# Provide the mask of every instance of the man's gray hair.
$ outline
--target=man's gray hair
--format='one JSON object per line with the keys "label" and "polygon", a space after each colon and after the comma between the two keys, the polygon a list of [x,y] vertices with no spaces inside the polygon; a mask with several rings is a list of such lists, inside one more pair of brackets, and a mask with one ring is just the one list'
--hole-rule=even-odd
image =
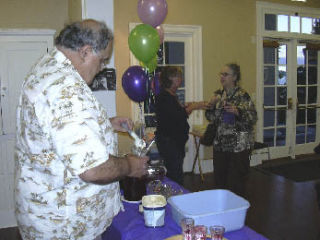
{"label": "man's gray hair", "polygon": [[59,34],[55,39],[55,45],[70,49],[74,51],[78,50],[82,47],[86,45],[91,46],[96,53],[97,53],[106,48],[113,37],[112,32],[108,28],[104,22],[97,21],[93,20],[88,20],[92,22],[96,22],[96,27],[93,27],[92,24],[85,24],[85,21],[79,22],[75,22],[66,26]]}

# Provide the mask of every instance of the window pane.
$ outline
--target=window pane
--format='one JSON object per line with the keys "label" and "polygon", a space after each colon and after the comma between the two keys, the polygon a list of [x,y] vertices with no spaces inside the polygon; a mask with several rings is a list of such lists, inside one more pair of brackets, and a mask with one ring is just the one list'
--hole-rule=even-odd
{"label": "window pane", "polygon": [[316,108],[309,108],[311,109],[307,109],[307,122],[308,124],[312,123],[316,123]]}
{"label": "window pane", "polygon": [[284,128],[279,128],[278,130],[277,128],[276,144],[276,146],[284,146],[286,141],[285,142],[286,138],[286,129]]}
{"label": "window pane", "polygon": [[317,97],[317,88],[316,86],[314,87],[308,87],[308,104],[311,104],[316,103]]}
{"label": "window pane", "polygon": [[302,20],[302,33],[307,34],[312,34],[312,18],[301,17],[303,18],[301,18]]}
{"label": "window pane", "polygon": [[160,64],[164,64],[163,53],[163,44],[160,44],[159,51],[158,49],[157,56],[157,63]]}
{"label": "window pane", "polygon": [[281,126],[286,125],[286,110],[278,110],[277,113],[277,126]]}
{"label": "window pane", "polygon": [[287,77],[286,66],[278,66],[278,85],[286,85],[287,83]]}
{"label": "window pane", "polygon": [[315,50],[308,50],[308,63],[312,65],[317,65],[318,61],[317,53],[319,53]]}
{"label": "window pane", "polygon": [[179,88],[176,93],[179,101],[182,105],[183,104],[185,103],[185,90],[183,89],[180,90]]}
{"label": "window pane", "polygon": [[317,82],[317,67],[309,67],[308,70],[308,83],[311,84],[316,84]]}
{"label": "window pane", "polygon": [[299,124],[305,124],[305,109],[298,109],[297,112],[297,118],[296,123]]}
{"label": "window pane", "polygon": [[289,19],[287,15],[278,15],[278,17],[277,15],[278,19],[277,30],[279,31],[288,32],[288,19]]}
{"label": "window pane", "polygon": [[267,64],[274,64],[275,62],[275,49],[273,48],[268,47],[264,47],[264,63]]}
{"label": "window pane", "polygon": [[182,73],[182,80],[183,80],[181,84],[180,88],[184,88],[185,86],[185,67],[184,66],[180,66]]}
{"label": "window pane", "polygon": [[300,33],[300,17],[298,16],[290,16],[290,32]]}
{"label": "window pane", "polygon": [[265,30],[276,30],[276,15],[274,14],[265,14]]}
{"label": "window pane", "polygon": [[315,142],[316,130],[316,126],[314,125],[310,125],[308,126],[307,127],[307,142]]}
{"label": "window pane", "polygon": [[264,69],[264,85],[274,85],[275,83],[275,67],[273,66],[265,66]]}
{"label": "window pane", "polygon": [[305,60],[305,46],[297,46],[297,64],[300,65],[304,65],[306,61]]}
{"label": "window pane", "polygon": [[287,64],[287,45],[280,45],[280,47],[278,49],[278,63],[281,64]]}
{"label": "window pane", "polygon": [[275,104],[275,90],[272,86],[271,88],[269,87],[265,87],[264,90],[264,105],[267,106],[274,106]]}
{"label": "window pane", "polygon": [[275,115],[275,111],[273,110],[264,110],[264,127],[267,127],[274,126]]}
{"label": "window pane", "polygon": [[150,98],[148,97],[144,102],[144,106],[143,104],[144,109],[144,113],[154,113],[155,111],[155,107],[154,98],[150,97]]}
{"label": "window pane", "polygon": [[165,63],[168,64],[184,64],[184,43],[182,42],[165,42]]}
{"label": "window pane", "polygon": [[297,68],[297,84],[300,85],[305,85],[306,83],[306,68],[301,66]]}
{"label": "window pane", "polygon": [[269,130],[264,130],[264,134],[263,141],[265,143],[269,145],[267,146],[274,146],[274,129],[267,129]]}
{"label": "window pane", "polygon": [[277,90],[277,105],[286,105],[287,103],[287,88],[285,87],[278,87]]}
{"label": "window pane", "polygon": [[304,144],[305,142],[305,127],[303,126],[299,126],[297,127],[296,128],[296,144]]}
{"label": "window pane", "polygon": [[156,127],[156,117],[154,115],[150,116],[152,115],[148,115],[146,116],[145,117],[145,121],[146,127]]}
{"label": "window pane", "polygon": [[306,102],[306,87],[298,87],[297,90],[298,103],[301,104],[305,104]]}
{"label": "window pane", "polygon": [[313,34],[320,34],[320,19],[313,19]]}

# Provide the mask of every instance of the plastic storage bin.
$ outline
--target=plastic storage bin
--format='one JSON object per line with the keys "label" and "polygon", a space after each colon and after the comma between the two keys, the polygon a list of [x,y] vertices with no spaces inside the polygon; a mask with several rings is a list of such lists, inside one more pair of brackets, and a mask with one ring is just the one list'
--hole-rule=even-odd
{"label": "plastic storage bin", "polygon": [[225,232],[236,230],[243,228],[247,210],[250,205],[248,201],[228,190],[217,189],[219,190],[211,190],[203,191],[181,195],[173,196],[168,199],[168,202],[171,206],[173,218],[179,226],[181,219],[186,217],[194,219],[196,225],[204,225],[208,227],[215,225],[221,225],[225,227]]}

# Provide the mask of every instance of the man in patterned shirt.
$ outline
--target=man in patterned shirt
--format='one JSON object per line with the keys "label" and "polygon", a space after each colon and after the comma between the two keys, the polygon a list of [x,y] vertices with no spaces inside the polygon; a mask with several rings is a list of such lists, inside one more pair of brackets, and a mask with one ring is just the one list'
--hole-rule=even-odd
{"label": "man in patterned shirt", "polygon": [[19,229],[23,239],[80,239],[91,240],[101,235],[111,223],[113,218],[122,209],[118,180],[126,176],[139,177],[146,174],[146,164],[149,158],[130,155],[124,157],[117,157],[115,135],[114,131],[127,131],[120,126],[125,123],[132,129],[132,121],[122,117],[108,118],[106,112],[88,87],[92,82],[94,77],[101,69],[102,64],[109,59],[112,49],[112,35],[104,23],[93,20],[86,20],[67,25],[55,40],[56,47],[38,61],[24,81],[17,111],[16,176],[16,186],[15,190],[16,204],[16,215]]}

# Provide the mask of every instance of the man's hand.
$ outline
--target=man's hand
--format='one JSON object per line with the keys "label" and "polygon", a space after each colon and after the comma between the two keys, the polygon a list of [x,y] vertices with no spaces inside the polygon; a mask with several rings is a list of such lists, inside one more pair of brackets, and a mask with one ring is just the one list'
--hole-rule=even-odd
{"label": "man's hand", "polygon": [[128,175],[128,176],[133,177],[142,177],[142,176],[147,174],[147,168],[148,164],[147,163],[149,159],[149,157],[139,157],[130,154],[126,157],[129,164],[130,171]]}
{"label": "man's hand", "polygon": [[110,155],[108,160],[98,166],[90,169],[79,175],[79,176],[83,181],[98,184],[107,184],[113,182],[118,181],[126,176],[135,177],[141,177],[147,174],[147,163],[150,157],[140,157],[133,155],[129,154],[124,157],[117,157]]}
{"label": "man's hand", "polygon": [[[132,130],[133,126],[133,121],[130,119],[126,117],[114,117],[109,119],[113,127],[116,131],[125,132],[129,131],[127,130]],[[127,127],[124,127],[125,126]]]}

